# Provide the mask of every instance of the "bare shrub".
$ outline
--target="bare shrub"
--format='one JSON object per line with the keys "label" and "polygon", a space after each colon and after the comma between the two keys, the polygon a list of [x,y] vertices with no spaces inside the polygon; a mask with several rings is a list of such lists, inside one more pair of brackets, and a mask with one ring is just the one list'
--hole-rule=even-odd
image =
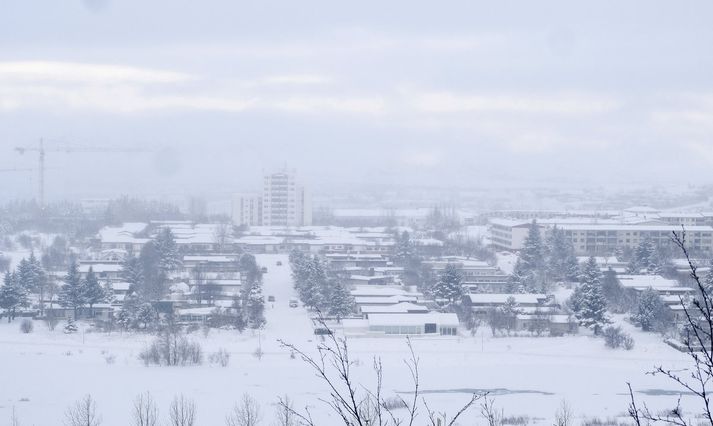
{"label": "bare shrub", "polygon": [[384,398],[382,402],[382,406],[386,409],[391,410],[395,409],[408,408],[403,399],[397,396],[389,397]]}
{"label": "bare shrub", "polygon": [[569,405],[566,400],[562,400],[558,409],[555,413],[555,419],[554,426],[572,426],[573,422],[573,413]]}
{"label": "bare shrub", "polygon": [[529,424],[530,420],[529,416],[525,416],[519,415],[521,416],[506,416],[502,417],[501,422],[502,425],[525,426]]}
{"label": "bare shrub", "polygon": [[616,349],[617,348],[623,347],[628,350],[633,349],[634,345],[634,341],[632,337],[628,334],[622,331],[620,327],[611,326],[604,329],[603,334],[605,341],[605,345],[610,348]]}
{"label": "bare shrub", "polygon": [[582,426],[624,426],[627,424],[624,422],[619,422],[619,420],[615,418],[602,418],[594,417],[583,420]]}
{"label": "bare shrub", "polygon": [[171,404],[169,412],[169,426],[194,426],[196,417],[195,410],[195,402],[181,395],[174,398]]}
{"label": "bare shrub", "polygon": [[50,331],[54,331],[59,321],[58,319],[52,316],[49,316],[44,320],[46,325]]}
{"label": "bare shrub", "polygon": [[627,350],[632,350],[634,347],[635,343],[633,337],[632,338],[629,334],[625,335],[622,342],[622,346]]}
{"label": "bare shrub", "polygon": [[12,408],[10,420],[9,425],[12,426],[20,426],[19,418],[16,412],[16,409],[14,405]]}
{"label": "bare shrub", "polygon": [[294,412],[294,407],[292,402],[288,396],[285,396],[278,405],[275,411],[275,418],[272,426],[298,426],[301,424],[298,419]]}
{"label": "bare shrub", "polygon": [[81,400],[76,402],[73,406],[69,407],[65,413],[65,426],[97,426],[101,425],[101,418],[97,413],[96,408],[96,404],[92,397],[88,394]]}
{"label": "bare shrub", "polygon": [[148,391],[147,392],[136,397],[133,404],[132,417],[132,426],[154,426],[158,425],[158,407]]}
{"label": "bare shrub", "polygon": [[245,393],[242,397],[240,403],[236,403],[231,414],[226,417],[226,426],[257,426],[262,419],[259,403],[253,398],[249,394]]}
{"label": "bare shrub", "polygon": [[253,356],[259,360],[261,360],[264,355],[264,353],[260,347],[259,347],[253,352]]}
{"label": "bare shrub", "polygon": [[217,352],[211,353],[209,356],[209,360],[210,364],[214,365],[218,365],[222,367],[228,367],[230,360],[230,353],[226,350],[224,348],[220,348]]}
{"label": "bare shrub", "polygon": [[21,320],[20,327],[20,331],[25,334],[27,334],[31,333],[34,329],[33,321],[30,319],[26,319]]}
{"label": "bare shrub", "polygon": [[481,404],[480,411],[482,416],[485,420],[488,426],[503,426],[503,419],[504,415],[503,411],[498,411],[494,404],[494,400],[486,396]]}
{"label": "bare shrub", "polygon": [[168,330],[161,333],[151,344],[139,354],[139,358],[147,365],[156,364],[156,365],[175,366],[198,365],[202,364],[203,360],[203,354],[202,349],[199,343],[190,341],[186,336],[177,331],[172,331]]}

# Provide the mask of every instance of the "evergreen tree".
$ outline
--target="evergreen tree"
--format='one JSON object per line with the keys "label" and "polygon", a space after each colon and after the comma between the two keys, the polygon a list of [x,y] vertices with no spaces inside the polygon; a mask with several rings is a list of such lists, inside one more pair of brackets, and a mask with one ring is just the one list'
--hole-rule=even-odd
{"label": "evergreen tree", "polygon": [[626,298],[625,291],[618,279],[614,270],[610,267],[603,275],[602,284],[602,291],[604,296],[607,301],[609,307],[614,311],[620,312],[624,310],[626,305]]}
{"label": "evergreen tree", "polygon": [[131,313],[126,306],[122,306],[119,310],[116,315],[116,319],[115,320],[117,325],[123,330],[128,330],[132,327],[133,319]]}
{"label": "evergreen tree", "polygon": [[599,268],[594,257],[590,257],[584,266],[581,276],[581,283],[570,302],[570,306],[574,308],[575,314],[581,325],[593,329],[597,335],[604,324],[609,323],[606,311],[606,300],[603,294],[601,283],[600,281],[601,275]]}
{"label": "evergreen tree", "polygon": [[432,294],[434,298],[447,300],[449,304],[460,300],[463,295],[462,280],[462,276],[456,265],[448,263],[445,267],[438,280],[435,284],[432,290]]}
{"label": "evergreen tree", "polygon": [[578,277],[579,267],[571,241],[567,239],[564,231],[555,226],[548,232],[546,244],[546,269],[550,278],[559,281],[576,281]]}
{"label": "evergreen tree", "polygon": [[76,260],[72,260],[69,265],[68,272],[64,279],[64,284],[61,288],[59,294],[59,302],[61,306],[73,309],[75,320],[77,317],[78,309],[85,305],[86,301],[84,292],[83,283]]}
{"label": "evergreen tree", "polygon": [[29,261],[24,257],[18,264],[16,271],[16,275],[19,285],[23,287],[25,291],[29,293],[33,290],[33,275]]}
{"label": "evergreen tree", "polygon": [[233,300],[232,306],[234,313],[234,327],[241,333],[246,329],[247,325],[244,317],[243,306],[243,302],[240,297],[236,296]]}
{"label": "evergreen tree", "polygon": [[40,311],[41,316],[44,312],[44,306],[45,294],[49,289],[49,285],[47,275],[40,260],[31,252],[28,262],[29,276],[28,287],[38,295]]}
{"label": "evergreen tree", "polygon": [[306,269],[306,279],[302,286],[299,290],[300,298],[305,305],[311,308],[321,310],[324,306],[326,298],[325,290],[329,289],[326,269],[321,259],[315,256],[305,265]]}
{"label": "evergreen tree", "polygon": [[511,290],[523,288],[524,291],[533,292],[545,290],[547,283],[545,279],[546,267],[543,244],[541,239],[539,227],[536,221],[533,220],[529,227],[528,235],[524,241],[523,248],[519,254],[512,277]]}
{"label": "evergreen tree", "polygon": [[524,267],[528,270],[535,271],[542,271],[545,265],[544,250],[541,238],[539,227],[536,221],[534,219],[529,227],[528,235],[525,240],[519,258],[522,262]]}
{"label": "evergreen tree", "polygon": [[142,288],[144,283],[144,278],[142,264],[138,257],[129,257],[122,264],[121,276],[124,281],[130,284],[129,293],[134,293],[138,294]]}
{"label": "evergreen tree", "polygon": [[509,293],[524,293],[528,291],[534,291],[537,286],[537,280],[535,276],[535,272],[527,267],[525,263],[518,258],[515,264],[512,275],[510,276],[506,290]]}
{"label": "evergreen tree", "polygon": [[27,290],[21,284],[18,276],[16,272],[6,272],[4,279],[3,285],[0,289],[0,308],[2,308],[8,313],[8,323],[15,319],[17,308],[28,306]]}
{"label": "evergreen tree", "polygon": [[308,269],[307,264],[310,260],[304,253],[294,248],[289,255],[289,260],[291,268],[294,287],[301,293],[301,289],[306,283],[308,276]]}
{"label": "evergreen tree", "polygon": [[415,246],[413,242],[410,238],[408,231],[403,231],[400,235],[397,233],[395,238],[396,242],[395,257],[396,264],[404,268],[403,280],[406,285],[414,285],[418,286],[422,285],[420,277],[421,263],[421,259],[417,256]]}
{"label": "evergreen tree", "polygon": [[84,303],[88,305],[91,311],[94,304],[101,303],[106,300],[106,293],[99,283],[91,265],[82,284],[82,290]]}
{"label": "evergreen tree", "polygon": [[670,311],[656,291],[650,288],[645,290],[641,293],[635,310],[631,315],[631,319],[633,323],[641,327],[643,331],[650,331],[657,330],[661,331],[670,321]]}
{"label": "evergreen tree", "polygon": [[658,250],[652,240],[646,237],[645,239],[641,240],[634,252],[628,266],[628,273],[633,274],[639,274],[643,272],[647,274],[659,274],[663,269],[663,261]]}
{"label": "evergreen tree", "polygon": [[515,328],[517,319],[517,315],[521,312],[520,308],[514,297],[510,295],[502,306],[498,308],[499,312],[502,314],[503,324],[509,335],[511,330]]}
{"label": "evergreen tree", "polygon": [[709,296],[713,296],[713,260],[712,258],[709,262],[709,270],[707,274],[705,276],[703,281],[703,285],[706,292]]}
{"label": "evergreen tree", "polygon": [[150,303],[145,302],[138,305],[136,310],[135,317],[136,322],[140,327],[144,329],[148,329],[151,324],[155,321],[156,317],[156,311]]}
{"label": "evergreen tree", "polygon": [[159,252],[159,269],[165,273],[173,271],[181,267],[182,263],[182,259],[177,246],[174,235],[169,227],[163,227],[158,232],[154,240],[158,254]]}
{"label": "evergreen tree", "polygon": [[68,318],[67,323],[62,331],[66,334],[72,334],[77,332],[78,328],[73,318]]}
{"label": "evergreen tree", "polygon": [[248,326],[253,329],[261,328],[265,324],[264,311],[264,298],[262,292],[261,283],[255,282],[252,287],[247,298],[247,303],[246,303]]}
{"label": "evergreen tree", "polygon": [[401,265],[405,265],[411,258],[415,256],[415,252],[413,244],[410,238],[409,232],[405,230],[399,235],[397,232],[395,240],[396,244],[394,256],[395,260]]}
{"label": "evergreen tree", "polygon": [[114,288],[111,282],[109,281],[108,281],[103,285],[104,302],[111,304],[115,304],[117,300],[115,295],[114,292]]}
{"label": "evergreen tree", "polygon": [[255,282],[261,281],[262,277],[261,269],[257,263],[254,255],[246,253],[240,257],[239,262],[240,269],[241,273],[245,275],[248,288],[249,290]]}
{"label": "evergreen tree", "polygon": [[143,247],[139,256],[140,267],[142,278],[142,283],[138,290],[138,294],[141,299],[147,301],[153,301],[160,300],[168,292],[166,271],[161,268],[161,254],[155,241],[149,241]]}
{"label": "evergreen tree", "polygon": [[355,308],[354,299],[347,288],[340,282],[336,282],[333,287],[332,296],[330,299],[330,305],[328,314],[337,318],[338,321],[347,316],[353,313]]}

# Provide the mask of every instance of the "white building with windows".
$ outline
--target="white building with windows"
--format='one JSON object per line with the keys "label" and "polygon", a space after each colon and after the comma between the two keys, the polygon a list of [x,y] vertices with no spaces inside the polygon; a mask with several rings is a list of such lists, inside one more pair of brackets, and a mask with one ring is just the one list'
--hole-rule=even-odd
{"label": "white building with windows", "polygon": [[452,313],[446,313],[430,312],[432,313],[402,314],[397,313],[389,314],[370,314],[368,320],[368,330],[370,334],[401,335],[435,335],[454,336],[458,334],[459,322],[456,314]]}
{"label": "white building with windows", "polygon": [[234,225],[239,226],[258,226],[262,225],[262,218],[263,214],[262,207],[262,197],[257,194],[234,194],[232,201],[232,220]]}
{"label": "white building with windows", "polygon": [[262,209],[262,225],[269,226],[302,226],[311,225],[312,219],[312,209],[310,196],[305,188],[298,184],[294,171],[284,170],[265,175],[263,182]]}

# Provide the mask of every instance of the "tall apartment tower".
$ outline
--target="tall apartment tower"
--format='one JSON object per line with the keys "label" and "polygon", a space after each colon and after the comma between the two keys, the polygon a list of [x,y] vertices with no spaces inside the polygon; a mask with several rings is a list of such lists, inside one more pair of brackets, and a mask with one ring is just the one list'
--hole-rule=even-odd
{"label": "tall apartment tower", "polygon": [[298,184],[293,170],[284,170],[264,175],[262,203],[262,224],[268,226],[298,226],[311,225],[312,217],[311,199],[305,188]]}

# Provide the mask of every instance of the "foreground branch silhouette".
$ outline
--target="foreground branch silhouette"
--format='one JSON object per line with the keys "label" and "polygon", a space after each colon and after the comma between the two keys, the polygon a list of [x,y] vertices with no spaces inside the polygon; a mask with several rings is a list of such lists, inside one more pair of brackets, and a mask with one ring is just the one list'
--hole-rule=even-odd
{"label": "foreground branch silhouette", "polygon": [[[680,249],[686,260],[690,271],[690,275],[699,293],[688,307],[683,298],[678,296],[685,314],[685,321],[682,337],[686,352],[692,362],[691,368],[687,369],[691,374],[685,374],[659,366],[655,367],[649,374],[654,375],[661,375],[671,380],[681,387],[683,392],[689,392],[699,403],[700,416],[704,423],[699,420],[694,424],[704,424],[713,425],[713,417],[711,412],[709,383],[713,378],[713,298],[711,294],[712,289],[708,288],[699,275],[697,267],[691,259],[689,251],[686,245],[686,236],[685,227],[679,232],[673,232],[672,241]],[[644,404],[637,406],[631,386],[628,382],[630,401],[628,409],[629,416],[637,426],[659,422],[680,426],[688,426],[692,424],[692,420],[684,415],[681,405],[681,397],[679,397],[674,408],[664,413],[654,413]]]}
{"label": "foreground branch silhouette", "polygon": [[[317,345],[317,356],[312,356],[293,344],[278,340],[282,347],[299,356],[313,371],[329,389],[329,398],[318,398],[338,415],[344,426],[413,426],[419,412],[419,406],[423,405],[429,426],[453,426],[458,418],[486,394],[472,394],[470,398],[450,419],[446,413],[439,413],[430,409],[426,400],[420,396],[419,359],[416,355],[410,338],[405,339],[410,355],[404,362],[409,371],[412,381],[412,397],[406,399],[399,395],[391,398],[383,397],[383,366],[380,358],[374,356],[373,363],[376,383],[373,389],[355,381],[351,370],[355,363],[350,357],[348,342],[345,337],[337,337],[320,314],[317,320],[320,327],[326,330],[325,340]],[[305,426],[317,426],[308,407],[301,411],[296,410],[284,400],[280,399],[279,404],[283,409],[293,413]],[[403,416],[394,411],[398,409],[407,409]]]}

